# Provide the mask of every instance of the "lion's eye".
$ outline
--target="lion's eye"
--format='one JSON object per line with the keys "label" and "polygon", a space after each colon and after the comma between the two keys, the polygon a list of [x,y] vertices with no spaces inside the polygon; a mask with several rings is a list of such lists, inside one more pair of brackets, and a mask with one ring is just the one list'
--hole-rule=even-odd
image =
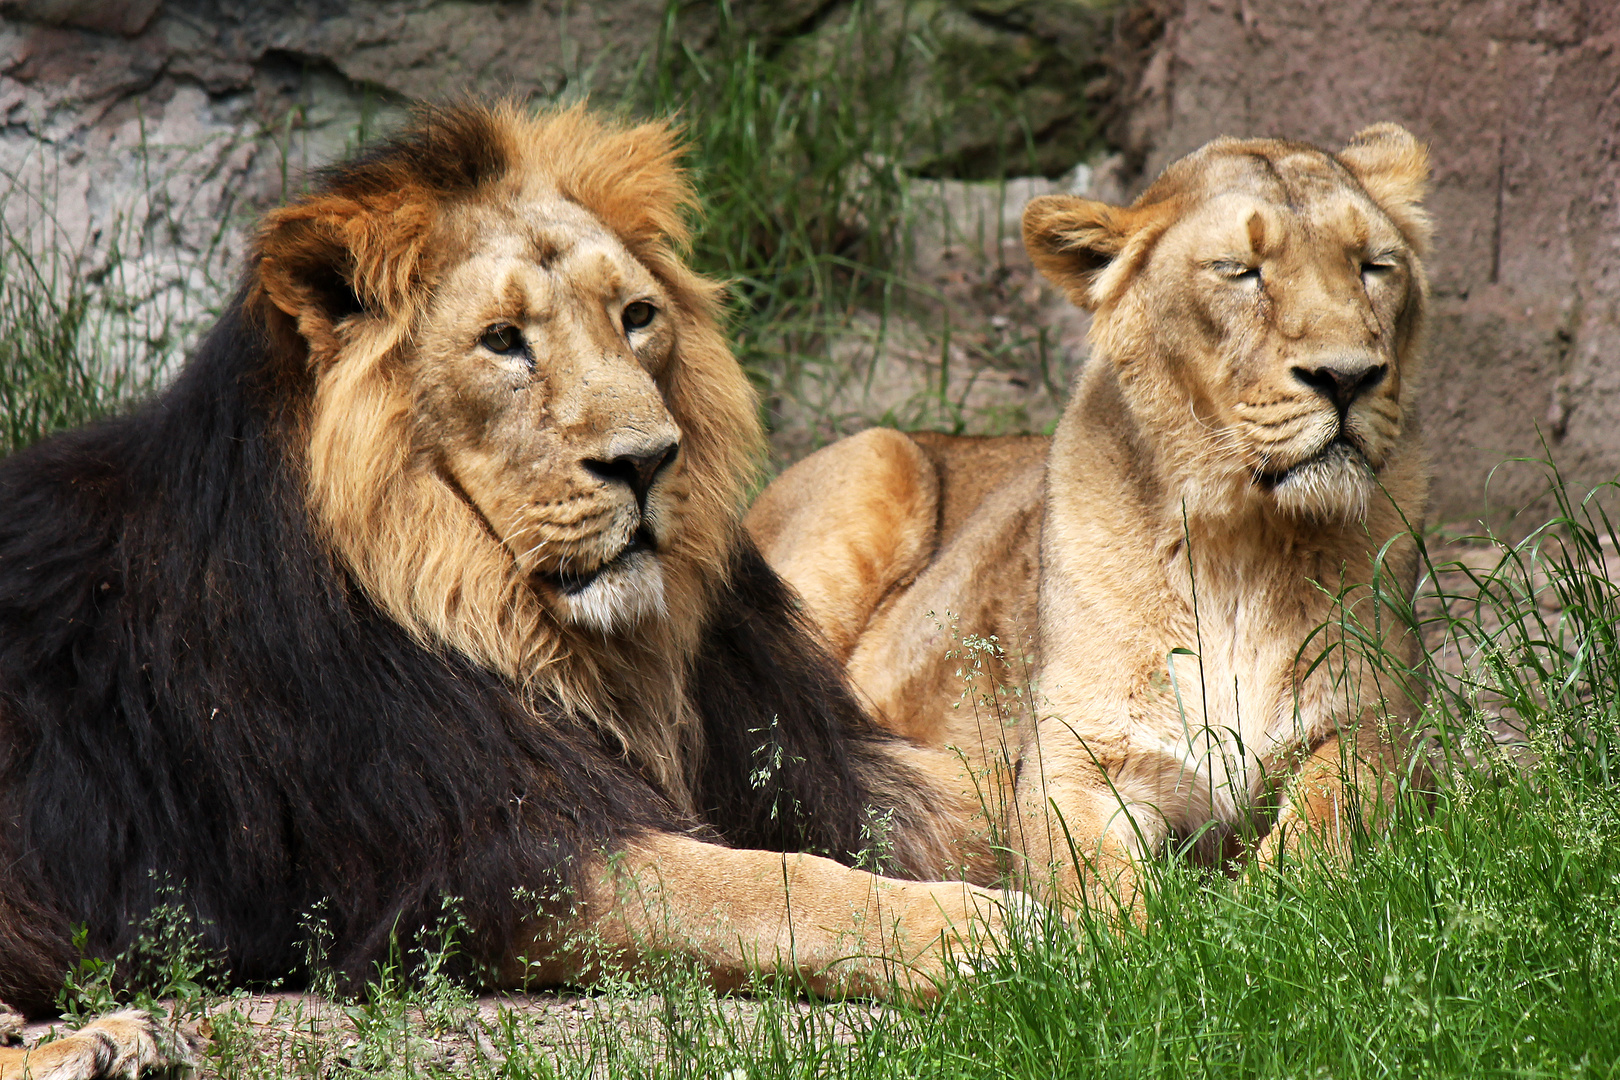
{"label": "lion's eye", "polygon": [[646,327],[655,317],[657,310],[651,303],[644,301],[634,301],[624,307],[622,314],[622,321],[626,331],[633,331]]}
{"label": "lion's eye", "polygon": [[1395,263],[1382,260],[1370,260],[1361,262],[1360,273],[1364,276],[1378,276],[1392,272],[1397,268]]}
{"label": "lion's eye", "polygon": [[500,324],[487,328],[479,340],[481,347],[498,354],[509,355],[523,352],[526,347],[525,339],[518,328],[509,324]]}

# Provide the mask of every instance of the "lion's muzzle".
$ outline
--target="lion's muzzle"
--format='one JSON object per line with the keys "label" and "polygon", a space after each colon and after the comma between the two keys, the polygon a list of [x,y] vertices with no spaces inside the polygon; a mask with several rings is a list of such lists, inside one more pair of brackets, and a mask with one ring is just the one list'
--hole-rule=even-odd
{"label": "lion's muzzle", "polygon": [[658,436],[633,449],[618,453],[609,460],[585,459],[582,464],[586,470],[608,483],[622,483],[628,486],[635,497],[637,504],[645,514],[648,493],[660,474],[675,462],[679,452],[679,440],[668,436]]}
{"label": "lion's muzzle", "polygon": [[655,556],[658,549],[656,540],[649,529],[644,525],[638,528],[621,550],[592,569],[583,571],[573,568],[561,568],[551,573],[541,573],[541,577],[561,593],[570,596],[578,596],[598,580],[601,575],[617,566],[627,566],[634,557],[642,553]]}

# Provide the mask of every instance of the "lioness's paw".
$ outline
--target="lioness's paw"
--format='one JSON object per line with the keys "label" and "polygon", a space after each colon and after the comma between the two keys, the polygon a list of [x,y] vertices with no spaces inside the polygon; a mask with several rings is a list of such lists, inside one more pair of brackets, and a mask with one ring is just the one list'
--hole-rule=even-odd
{"label": "lioness's paw", "polygon": [[34,1080],[100,1080],[104,1078],[126,1078],[132,1080],[151,1070],[194,1067],[196,1060],[196,1037],[161,1023],[149,1013],[139,1010],[124,1010],[103,1017],[71,1034],[28,1051],[23,1074]]}

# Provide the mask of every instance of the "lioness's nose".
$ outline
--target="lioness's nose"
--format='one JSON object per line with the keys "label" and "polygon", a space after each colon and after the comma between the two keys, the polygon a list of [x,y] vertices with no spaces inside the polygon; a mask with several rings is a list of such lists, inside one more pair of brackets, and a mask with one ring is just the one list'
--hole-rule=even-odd
{"label": "lioness's nose", "polygon": [[678,440],[671,438],[660,438],[644,446],[636,447],[607,459],[587,459],[582,463],[586,469],[605,481],[625,483],[631,489],[639,505],[644,506],[647,494],[660,472],[675,461],[679,450]]}
{"label": "lioness's nose", "polygon": [[1292,367],[1291,371],[1295,378],[1334,403],[1341,414],[1358,398],[1381,383],[1387,374],[1388,365],[1368,359],[1345,357],[1336,357],[1322,362]]}

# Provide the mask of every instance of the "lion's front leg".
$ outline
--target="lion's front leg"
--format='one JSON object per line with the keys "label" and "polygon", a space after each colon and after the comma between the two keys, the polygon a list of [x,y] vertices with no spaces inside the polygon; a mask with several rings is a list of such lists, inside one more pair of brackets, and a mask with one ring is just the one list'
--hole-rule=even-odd
{"label": "lion's front leg", "polygon": [[879,877],[817,856],[724,848],[683,836],[656,833],[634,843],[602,864],[571,943],[547,947],[554,959],[529,967],[543,981],[590,981],[614,970],[645,970],[664,957],[686,958],[703,967],[719,990],[743,987],[758,975],[790,977],[817,995],[853,995],[914,1000],[932,999],[948,976],[971,968],[972,958],[1001,941],[1008,895],[961,883],[914,883]]}
{"label": "lion's front leg", "polygon": [[[31,1048],[0,1047],[0,1080],[98,1080],[102,1078],[134,1078],[148,1071],[196,1064],[194,1049],[187,1035],[167,1027],[142,1010],[126,1010],[104,1016],[80,1030],[44,1044]],[[0,1006],[0,1023],[9,1011]]]}
{"label": "lion's front leg", "polygon": [[1352,740],[1337,734],[1327,737],[1305,760],[1285,788],[1277,819],[1271,830],[1259,841],[1250,859],[1250,870],[1278,865],[1285,851],[1295,850],[1303,841],[1335,862],[1348,860],[1355,833],[1376,828],[1392,814],[1397,796],[1400,757],[1396,746],[1378,731],[1378,725],[1369,719],[1358,727]]}
{"label": "lion's front leg", "polygon": [[1017,815],[1009,831],[1009,844],[1021,855],[1019,873],[1023,889],[1063,911],[1084,907],[1108,915],[1123,914],[1140,924],[1145,917],[1138,859],[1162,843],[1169,829],[1162,814],[1152,804],[1132,799],[1074,733],[1072,727],[1050,717],[1037,725],[1038,740],[1026,748],[1017,788]]}

